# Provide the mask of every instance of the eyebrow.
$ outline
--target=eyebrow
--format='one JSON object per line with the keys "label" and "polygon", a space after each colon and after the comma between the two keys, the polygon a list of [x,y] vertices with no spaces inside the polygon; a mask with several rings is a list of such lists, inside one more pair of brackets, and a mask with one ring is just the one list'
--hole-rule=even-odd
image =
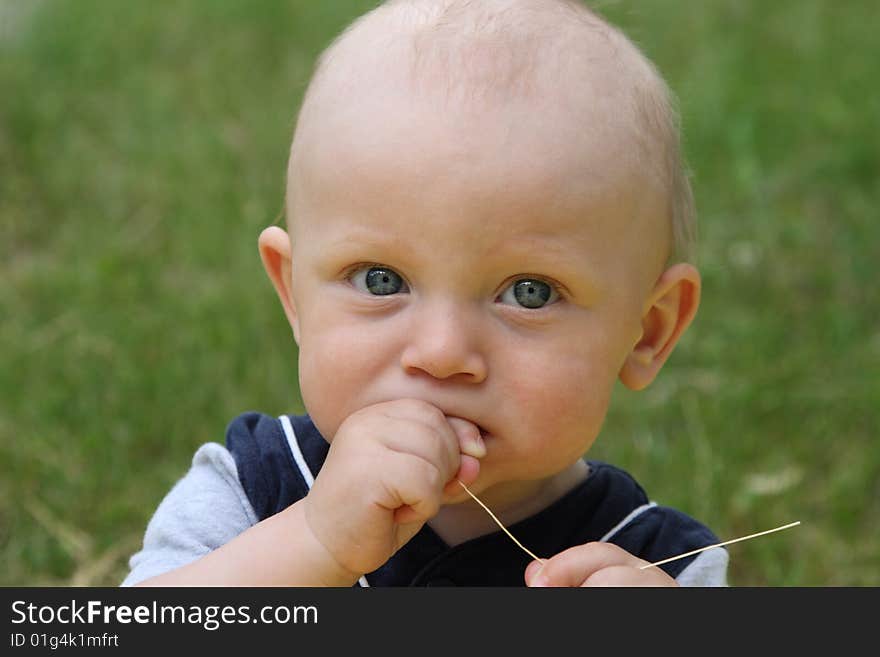
{"label": "eyebrow", "polygon": [[[570,236],[560,236],[553,234],[529,233],[510,236],[506,241],[504,249],[505,254],[513,253],[531,259],[535,259],[552,265],[557,262],[560,258],[576,254],[580,248]],[[587,266],[585,257],[581,262]],[[500,249],[500,245],[496,248]]]}
{"label": "eyebrow", "polygon": [[397,241],[392,232],[379,232],[366,229],[359,226],[350,230],[346,230],[344,234],[338,237],[331,237],[329,244],[330,248],[336,250],[351,246],[356,243],[359,247],[363,246],[372,247],[386,247],[390,242]]}
{"label": "eyebrow", "polygon": [[[524,256],[550,260],[557,257],[570,254],[572,249],[571,240],[550,235],[535,233],[513,236],[504,240],[504,251]],[[329,247],[333,249],[339,249],[350,246],[355,242],[358,246],[377,247],[386,247],[390,244],[400,241],[395,232],[376,231],[358,226],[346,231],[344,235],[330,237]],[[490,256],[501,249],[501,244],[497,243],[487,252]],[[536,243],[541,248],[535,249]]]}
{"label": "eyebrow", "polygon": [[[512,236],[503,240],[506,245],[502,248],[500,242],[492,246],[483,257],[487,261],[514,258],[525,263],[522,271],[515,273],[542,275],[556,279],[565,288],[565,280],[577,280],[596,291],[599,278],[586,257],[576,259],[577,264],[573,266],[567,262],[569,256],[579,248],[569,237],[536,232],[530,232]],[[355,226],[343,235],[330,237],[328,244],[330,253],[341,254],[357,249],[373,249],[380,250],[400,241],[394,232],[382,232],[359,226]],[[410,249],[403,248],[404,259],[409,259],[414,255]]]}

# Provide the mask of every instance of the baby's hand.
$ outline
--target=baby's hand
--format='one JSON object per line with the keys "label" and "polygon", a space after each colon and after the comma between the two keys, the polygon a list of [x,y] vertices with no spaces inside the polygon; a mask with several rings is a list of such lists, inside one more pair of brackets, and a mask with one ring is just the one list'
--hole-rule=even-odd
{"label": "baby's hand", "polygon": [[643,586],[648,587],[661,586],[678,587],[677,582],[658,567],[639,569],[649,563],[636,557],[614,544],[601,542],[592,542],[570,548],[543,562],[533,561],[525,570],[525,580],[527,585],[533,587],[631,586]]}
{"label": "baby's hand", "polygon": [[442,504],[461,492],[456,480],[471,483],[479,474],[479,460],[485,451],[478,427],[467,420],[445,416],[437,407],[419,400],[402,399],[373,405],[355,412],[342,423],[333,438],[326,461],[305,501],[305,516],[312,533],[341,567],[357,575],[371,572],[383,564],[422,527],[425,522],[436,514]]}

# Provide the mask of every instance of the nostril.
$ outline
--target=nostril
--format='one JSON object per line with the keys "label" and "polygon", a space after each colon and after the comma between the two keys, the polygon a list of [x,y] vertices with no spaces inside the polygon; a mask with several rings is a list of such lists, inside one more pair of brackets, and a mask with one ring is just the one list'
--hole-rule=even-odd
{"label": "nostril", "polygon": [[455,341],[451,339],[444,339],[441,335],[441,339],[433,340],[423,339],[415,340],[401,353],[400,363],[403,369],[410,374],[424,373],[435,379],[474,384],[483,382],[487,376],[487,365],[482,355],[474,350],[459,338]]}

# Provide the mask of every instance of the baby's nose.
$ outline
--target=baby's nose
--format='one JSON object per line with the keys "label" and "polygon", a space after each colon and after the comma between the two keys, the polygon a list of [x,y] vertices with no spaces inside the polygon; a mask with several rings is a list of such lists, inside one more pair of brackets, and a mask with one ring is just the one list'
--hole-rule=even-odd
{"label": "baby's nose", "polygon": [[462,382],[479,383],[487,377],[487,363],[480,347],[479,332],[476,320],[467,313],[452,306],[446,304],[419,312],[411,326],[411,333],[401,357],[401,366],[410,374],[425,373],[436,379],[459,378]]}

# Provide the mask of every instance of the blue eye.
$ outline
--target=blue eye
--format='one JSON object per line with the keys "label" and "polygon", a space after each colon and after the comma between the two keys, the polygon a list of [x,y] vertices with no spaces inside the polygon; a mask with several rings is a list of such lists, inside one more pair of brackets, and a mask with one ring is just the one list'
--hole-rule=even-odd
{"label": "blue eye", "polygon": [[523,308],[536,309],[558,300],[559,295],[556,289],[548,283],[537,279],[524,279],[517,280],[505,289],[501,296],[501,301],[507,303],[515,303]]}
{"label": "blue eye", "polygon": [[402,277],[391,269],[383,266],[370,266],[357,269],[350,277],[353,284],[357,289],[378,296],[385,296],[409,291],[407,286]]}

